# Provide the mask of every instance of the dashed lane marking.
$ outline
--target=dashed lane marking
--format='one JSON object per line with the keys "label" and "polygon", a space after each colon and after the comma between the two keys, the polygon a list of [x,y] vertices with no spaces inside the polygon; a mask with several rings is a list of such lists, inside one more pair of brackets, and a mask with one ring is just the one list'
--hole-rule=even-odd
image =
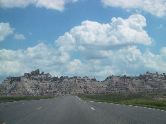
{"label": "dashed lane marking", "polygon": [[37,110],[41,110],[43,108],[41,106],[37,108]]}
{"label": "dashed lane marking", "polygon": [[94,107],[90,107],[90,109],[94,111],[96,109]]}

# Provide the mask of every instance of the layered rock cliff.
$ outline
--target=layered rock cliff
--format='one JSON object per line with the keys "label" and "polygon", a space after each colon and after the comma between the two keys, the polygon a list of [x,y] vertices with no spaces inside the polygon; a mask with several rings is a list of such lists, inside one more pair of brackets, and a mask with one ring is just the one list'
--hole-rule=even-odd
{"label": "layered rock cliff", "polygon": [[138,76],[113,76],[113,75],[108,77],[103,81],[97,81],[94,77],[93,79],[86,77],[77,77],[79,76],[71,77],[64,76],[58,77],[53,77],[48,73],[41,72],[41,74],[38,68],[37,70],[33,71],[30,73],[26,73],[22,76],[18,77],[7,77],[0,85],[0,95],[51,95],[72,94],[86,94],[107,93],[125,93],[129,92],[133,93],[146,92],[166,92],[166,76],[165,74],[151,73],[147,72],[146,74]]}

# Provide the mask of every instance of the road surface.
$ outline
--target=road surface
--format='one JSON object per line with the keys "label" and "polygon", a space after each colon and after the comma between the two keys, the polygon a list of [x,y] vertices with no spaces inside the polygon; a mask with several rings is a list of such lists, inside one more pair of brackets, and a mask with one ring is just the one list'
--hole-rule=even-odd
{"label": "road surface", "polygon": [[61,96],[53,99],[37,100],[27,101],[23,101],[8,103],[1,103],[0,106],[0,124],[166,124],[166,112],[158,110],[144,108],[142,107],[135,107],[122,105],[118,105],[106,103],[96,103],[91,101],[87,102],[84,101],[75,96]]}

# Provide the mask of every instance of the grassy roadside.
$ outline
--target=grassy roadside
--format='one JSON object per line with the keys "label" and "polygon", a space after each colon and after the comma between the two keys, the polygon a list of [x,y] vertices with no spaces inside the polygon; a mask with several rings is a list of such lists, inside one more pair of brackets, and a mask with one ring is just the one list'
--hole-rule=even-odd
{"label": "grassy roadside", "polygon": [[0,96],[0,103],[6,102],[10,102],[24,100],[35,100],[44,99],[55,98],[52,96]]}
{"label": "grassy roadside", "polygon": [[144,107],[155,108],[163,110],[166,110],[166,99],[156,99],[151,96],[135,95],[131,95],[115,94],[111,94],[107,95],[103,94],[99,94],[95,95],[80,95],[78,96],[84,100],[92,100],[98,102],[104,102],[113,103],[129,105],[144,106]]}

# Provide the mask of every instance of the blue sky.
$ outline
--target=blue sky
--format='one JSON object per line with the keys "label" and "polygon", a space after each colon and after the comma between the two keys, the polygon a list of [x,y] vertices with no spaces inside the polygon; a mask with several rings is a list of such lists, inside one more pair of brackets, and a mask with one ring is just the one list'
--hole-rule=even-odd
{"label": "blue sky", "polygon": [[49,72],[54,75],[66,75],[73,76],[73,75],[97,77],[99,79],[103,79],[107,76],[113,74],[123,74],[134,75],[148,71],[154,71],[164,72],[166,67],[166,34],[165,36],[166,28],[166,0],[136,0],[138,1],[128,0],[124,2],[118,0],[115,2],[112,0],[58,0],[53,1],[51,0],[31,0],[28,2],[24,0],[21,2],[14,0],[8,1],[0,0],[0,79],[10,75],[16,76],[40,67],[41,70]]}

